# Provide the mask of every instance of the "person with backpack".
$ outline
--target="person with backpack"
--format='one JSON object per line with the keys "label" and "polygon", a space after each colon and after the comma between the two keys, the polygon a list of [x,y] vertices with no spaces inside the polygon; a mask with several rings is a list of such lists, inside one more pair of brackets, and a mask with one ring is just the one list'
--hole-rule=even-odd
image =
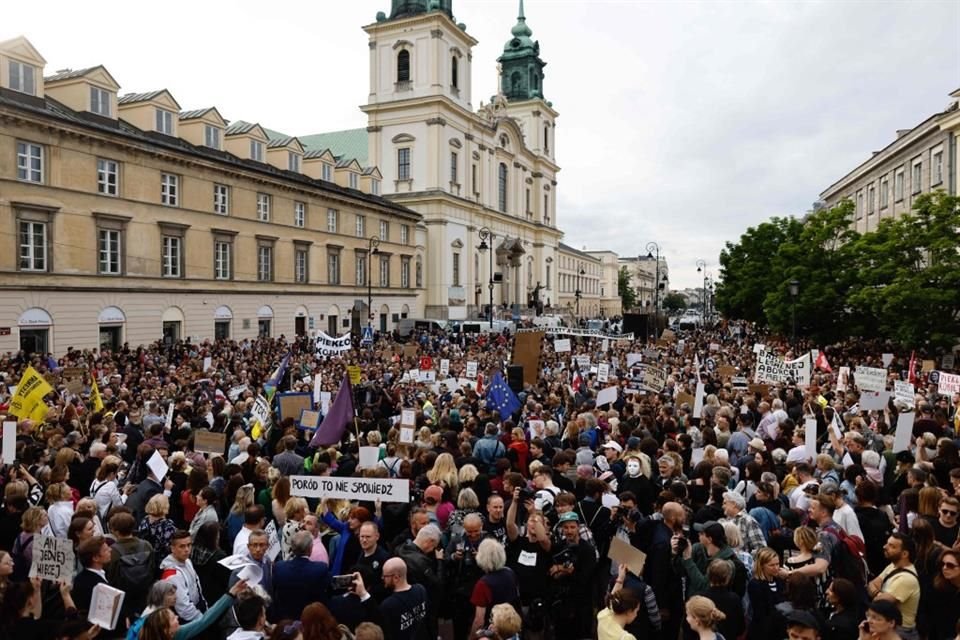
{"label": "person with backpack", "polygon": [[880,491],[879,487],[871,481],[861,481],[855,489],[857,504],[854,511],[864,537],[864,542],[867,550],[866,559],[870,576],[874,577],[880,573],[886,565],[886,560],[883,553],[883,546],[893,530],[893,524],[887,514],[876,506]]}
{"label": "person with backpack", "polygon": [[122,511],[114,514],[110,519],[109,527],[115,537],[115,542],[111,547],[111,559],[106,568],[107,579],[110,584],[126,593],[121,613],[121,618],[140,612],[144,608],[148,592],[155,577],[154,568],[156,564],[154,557],[154,550],[150,543],[135,536],[136,522],[131,514]]}
{"label": "person with backpack", "polygon": [[95,502],[97,506],[97,512],[102,522],[106,523],[111,509],[116,506],[122,506],[127,501],[127,496],[121,493],[118,488],[117,478],[121,462],[120,457],[106,456],[102,461],[90,486],[89,495]]}
{"label": "person with backpack", "polygon": [[703,595],[708,589],[707,566],[715,559],[728,560],[734,564],[734,574],[731,588],[741,599],[745,593],[748,576],[746,569],[737,556],[735,550],[729,546],[723,525],[715,521],[694,524],[694,530],[699,534],[699,542],[691,546],[682,534],[673,535],[672,546],[675,570],[681,575],[685,575],[687,579],[687,595]]}
{"label": "person with backpack", "polygon": [[14,542],[11,552],[14,562],[14,570],[10,580],[17,582],[22,582],[27,580],[32,561],[33,543],[34,537],[39,534],[45,534],[50,535],[47,512],[41,507],[33,505],[25,511],[21,519],[21,530]]}
{"label": "person with backpack", "polygon": [[834,496],[819,494],[814,498],[810,499],[809,514],[811,522],[817,524],[818,544],[815,550],[816,555],[813,562],[793,570],[811,576],[825,575],[829,570],[830,577],[840,577],[851,581],[864,596],[866,580],[865,546],[861,538],[847,534],[833,519],[836,502]]}
{"label": "person with backpack", "polygon": [[918,640],[919,636],[916,626],[917,611],[919,607],[921,592],[920,583],[916,569],[913,563],[916,552],[916,546],[913,538],[898,532],[891,534],[884,547],[884,553],[890,564],[866,586],[868,594],[871,598],[891,601],[897,606],[903,621],[896,631],[907,640]]}

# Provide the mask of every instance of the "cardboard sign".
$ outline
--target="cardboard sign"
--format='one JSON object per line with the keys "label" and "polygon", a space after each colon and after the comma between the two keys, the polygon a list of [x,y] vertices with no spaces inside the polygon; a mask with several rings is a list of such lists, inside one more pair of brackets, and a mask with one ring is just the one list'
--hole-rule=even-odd
{"label": "cardboard sign", "polygon": [[857,366],[854,373],[855,383],[861,392],[866,391],[880,392],[886,390],[887,371],[884,369],[871,367]]}
{"label": "cardboard sign", "polygon": [[314,430],[318,428],[320,423],[320,412],[312,410],[303,410],[298,423],[298,427],[302,429]]}
{"label": "cardboard sign", "polygon": [[363,478],[343,478],[320,476],[308,476],[296,475],[290,477],[292,495],[308,498],[353,500],[362,501],[373,501],[405,503],[409,501],[409,479]]}
{"label": "cardboard sign", "polygon": [[61,374],[64,379],[77,379],[82,381],[87,369],[83,367],[65,367],[61,370]]}
{"label": "cardboard sign", "polygon": [[571,351],[571,343],[570,339],[556,339],[554,342],[554,351],[557,353],[565,353]]}
{"label": "cardboard sign", "polygon": [[126,593],[105,583],[100,583],[93,587],[87,621],[109,630],[115,629]]}
{"label": "cardboard sign", "polygon": [[612,387],[607,387],[599,391],[596,398],[596,406],[598,407],[616,402],[617,398],[617,394],[618,386],[610,386]]}
{"label": "cardboard sign", "polygon": [[748,392],[754,394],[759,393],[762,397],[766,397],[769,393],[769,385],[765,384],[749,384],[748,387]]}
{"label": "cardboard sign", "polygon": [[401,412],[401,420],[400,425],[407,426],[416,427],[416,413],[415,409],[403,409]]}
{"label": "cardboard sign", "polygon": [[935,368],[936,364],[934,360],[923,360],[922,365],[921,372],[925,373],[933,371]]}
{"label": "cardboard sign", "polygon": [[676,333],[672,330],[668,329],[664,329],[660,337],[663,340],[667,342],[674,342],[677,338]]}
{"label": "cardboard sign", "polygon": [[285,393],[277,395],[279,406],[279,420],[291,417],[295,420],[299,419],[303,410],[313,410],[312,393]]}
{"label": "cardboard sign", "polygon": [[403,358],[405,362],[409,359],[416,359],[419,351],[419,346],[415,344],[411,345],[403,345]]}
{"label": "cardboard sign", "polygon": [[353,365],[347,366],[347,371],[351,385],[356,385],[360,384],[361,380],[361,370],[359,366]]}
{"label": "cardboard sign", "polygon": [[720,365],[717,371],[718,375],[722,378],[729,378],[735,376],[737,372],[737,368],[729,365]]}
{"label": "cardboard sign", "polygon": [[681,392],[677,394],[675,403],[678,407],[686,404],[692,409],[696,401],[694,396],[685,392]]}
{"label": "cardboard sign", "polygon": [[465,377],[472,379],[477,379],[478,363],[475,361],[468,361],[466,365],[466,370]]}
{"label": "cardboard sign", "polygon": [[29,577],[38,577],[42,579],[54,581],[61,580],[72,584],[75,562],[72,540],[38,534],[34,536],[32,558],[32,562],[29,572]]}
{"label": "cardboard sign", "polygon": [[202,453],[216,454],[223,455],[226,448],[226,433],[214,433],[204,430],[199,430],[194,433],[194,451]]}
{"label": "cardboard sign", "polygon": [[625,565],[630,573],[634,574],[635,576],[642,577],[646,558],[646,554],[642,551],[633,546],[627,541],[615,536],[611,540],[608,556],[610,559],[620,565]]}
{"label": "cardboard sign", "polygon": [[597,381],[601,383],[607,383],[609,376],[609,363],[599,363],[597,369]]}
{"label": "cardboard sign", "polygon": [[379,454],[380,450],[378,446],[363,446],[359,448],[359,457],[358,468],[365,469],[370,469],[375,468],[379,459]]}
{"label": "cardboard sign", "polygon": [[512,364],[523,366],[523,380],[525,385],[535,385],[539,376],[541,350],[544,334],[543,332],[526,332],[515,335],[512,353]]}
{"label": "cardboard sign", "polygon": [[895,354],[889,353],[883,353],[881,356],[881,360],[884,368],[888,368],[893,360]]}

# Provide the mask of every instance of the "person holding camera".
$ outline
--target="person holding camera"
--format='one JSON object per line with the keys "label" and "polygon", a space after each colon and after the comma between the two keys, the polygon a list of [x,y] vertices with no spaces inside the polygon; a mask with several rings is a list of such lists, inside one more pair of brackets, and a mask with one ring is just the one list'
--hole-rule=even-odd
{"label": "person holding camera", "polygon": [[553,563],[549,570],[549,574],[552,580],[551,586],[554,627],[556,640],[577,640],[590,637],[593,617],[592,601],[590,597],[592,580],[596,562],[596,555],[593,546],[580,538],[580,524],[578,515],[571,511],[560,515],[559,519],[564,540],[564,545],[553,557]]}
{"label": "person holding camera", "polygon": [[427,592],[423,585],[411,584],[407,581],[407,565],[399,558],[390,558],[384,565],[382,577],[384,586],[393,592],[379,604],[368,591],[360,573],[355,573],[352,589],[364,605],[368,620],[383,628],[385,638],[392,640],[424,640],[437,637],[435,632],[431,633],[428,617],[429,599]]}
{"label": "person holding camera", "polygon": [[734,580],[733,589],[741,598],[745,590],[746,571],[736,554],[734,549],[728,545],[724,526],[714,520],[703,524],[695,524],[694,529],[699,533],[699,542],[691,546],[686,538],[681,534],[675,534],[671,541],[674,565],[679,573],[687,577],[687,593],[693,595],[702,595],[708,590],[707,567],[710,562],[716,559],[728,560],[734,564],[736,574]]}
{"label": "person holding camera", "polygon": [[[521,607],[527,622],[527,631],[540,632],[545,621],[545,604],[544,599],[549,579],[548,573],[552,562],[552,543],[544,516],[540,512],[531,511],[524,526],[517,526],[518,504],[521,500],[521,488],[514,488],[513,498],[507,511],[506,519],[508,540],[507,551],[507,563],[517,576],[519,582]],[[533,500],[531,495],[528,502],[532,505]]]}
{"label": "person holding camera", "polygon": [[463,532],[453,535],[446,548],[444,564],[452,612],[455,638],[466,638],[474,618],[474,607],[470,602],[470,596],[476,583],[483,575],[483,570],[478,566],[477,559],[478,548],[484,538],[483,519],[478,513],[470,513],[463,520]]}

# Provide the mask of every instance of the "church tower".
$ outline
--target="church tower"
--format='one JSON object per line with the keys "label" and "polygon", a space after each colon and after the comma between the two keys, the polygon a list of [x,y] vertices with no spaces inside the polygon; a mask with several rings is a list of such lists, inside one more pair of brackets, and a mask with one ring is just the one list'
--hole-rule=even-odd
{"label": "church tower", "polygon": [[531,40],[532,31],[526,23],[523,0],[520,0],[517,23],[511,30],[512,38],[505,44],[503,53],[498,60],[501,67],[500,92],[510,101],[521,101],[536,98],[543,99],[543,69],[545,64],[540,57],[539,42]]}

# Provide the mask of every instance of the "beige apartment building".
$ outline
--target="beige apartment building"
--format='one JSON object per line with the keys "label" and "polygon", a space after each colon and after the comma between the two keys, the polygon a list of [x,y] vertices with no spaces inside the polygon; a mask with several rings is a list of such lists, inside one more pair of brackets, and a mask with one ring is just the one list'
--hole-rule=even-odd
{"label": "beige apartment building", "polygon": [[898,217],[911,210],[914,202],[919,195],[939,190],[952,194],[957,194],[958,172],[956,150],[956,141],[960,123],[957,98],[960,98],[960,89],[951,94],[952,100],[945,110],[932,115],[914,127],[897,131],[895,139],[822,192],[820,196],[822,204],[829,208],[845,200],[854,201],[855,209],[852,224],[856,231],[863,233],[876,230],[881,219]]}
{"label": "beige apartment building", "polygon": [[[651,255],[623,256],[618,258],[618,267],[626,267],[630,277],[630,286],[636,291],[637,308],[634,312],[645,313],[653,309],[658,302],[662,310],[664,297],[670,292],[669,281],[669,267],[665,256],[661,254],[658,261],[656,257]],[[657,290],[657,277],[659,277],[659,294]]]}
{"label": "beige apartment building", "polygon": [[559,267],[558,272],[559,283],[557,303],[563,311],[579,318],[593,318],[600,317],[601,299],[601,284],[603,277],[603,264],[600,258],[585,251],[582,251],[560,242],[558,254]]}
{"label": "beige apartment building", "polygon": [[614,317],[622,314],[622,301],[618,292],[619,270],[619,257],[615,252],[607,250],[589,250],[585,253],[600,259],[599,306],[599,317]]}
{"label": "beige apartment building", "polygon": [[401,317],[423,315],[426,230],[421,214],[380,196],[380,171],[322,149],[307,150],[297,138],[271,138],[260,125],[239,121],[229,125],[216,107],[186,111],[168,90],[120,96],[118,81],[102,66],[44,76],[45,60],[24,37],[0,43],[0,230],[0,353],[22,349],[61,353],[69,347],[116,347],[126,342],[137,345],[160,339],[246,338],[326,332],[337,335],[366,322],[366,299],[371,295],[374,326],[390,330]]}

